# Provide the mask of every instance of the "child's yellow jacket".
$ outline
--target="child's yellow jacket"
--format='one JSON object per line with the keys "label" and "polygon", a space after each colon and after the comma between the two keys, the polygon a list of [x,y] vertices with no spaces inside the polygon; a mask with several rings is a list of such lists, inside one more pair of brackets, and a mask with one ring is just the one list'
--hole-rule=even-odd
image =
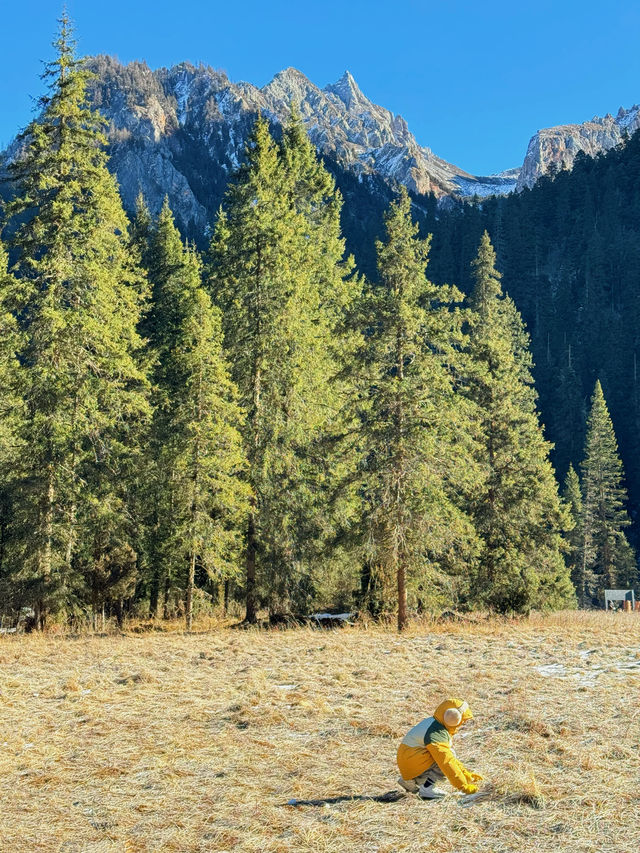
{"label": "child's yellow jacket", "polygon": [[410,780],[422,775],[435,763],[454,787],[462,791],[473,782],[475,778],[456,757],[452,742],[452,737],[461,725],[473,716],[468,706],[461,716],[460,722],[454,726],[447,726],[444,721],[444,715],[447,710],[454,708],[461,708],[464,703],[456,698],[441,703],[432,717],[424,719],[409,731],[398,748],[397,761],[403,779]]}

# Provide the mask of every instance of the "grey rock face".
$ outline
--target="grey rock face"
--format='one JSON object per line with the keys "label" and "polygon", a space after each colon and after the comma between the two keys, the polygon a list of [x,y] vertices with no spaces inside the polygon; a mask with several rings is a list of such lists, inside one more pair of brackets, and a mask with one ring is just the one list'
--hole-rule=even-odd
{"label": "grey rock face", "polygon": [[248,83],[231,83],[224,73],[186,63],[152,72],[144,63],[134,62],[125,66],[112,57],[99,56],[90,61],[96,75],[89,93],[94,104],[107,119],[112,169],[116,172],[127,209],[133,209],[138,191],[143,193],[153,213],[159,209],[166,193],[179,224],[189,233],[202,232],[221,199],[229,175],[237,168],[247,136],[259,111],[277,126],[288,119],[292,103],[297,104],[310,137],[320,152],[334,157],[340,165],[361,177],[371,173],[394,183],[401,183],[419,193],[468,195],[511,192],[514,180],[500,177],[478,178],[434,155],[431,150],[418,144],[404,119],[371,102],[361,91],[348,71],[335,83],[320,89],[293,67],[281,71],[262,90]]}
{"label": "grey rock face", "polygon": [[533,186],[540,177],[555,169],[571,168],[577,155],[581,151],[588,155],[593,156],[610,149],[621,143],[626,133],[630,135],[640,127],[640,107],[635,105],[627,111],[621,107],[615,117],[609,114],[602,118],[596,116],[590,121],[580,124],[563,125],[540,130],[531,138],[522,168],[517,183],[517,190]]}
{"label": "grey rock face", "polygon": [[[152,212],[157,213],[166,194],[178,221],[186,233],[201,233],[206,229],[210,214],[205,203],[207,196],[189,178],[187,163],[203,157],[202,147],[207,148],[207,159],[215,159],[214,171],[220,183],[220,172],[233,167],[226,156],[233,147],[229,133],[216,134],[226,122],[215,97],[225,91],[226,77],[209,69],[197,69],[187,64],[153,72],[143,63],[134,63],[124,66],[111,57],[99,56],[90,62],[96,76],[90,87],[90,98],[108,122],[107,133],[110,152],[110,167],[117,175],[125,208],[133,211],[138,193],[142,192]],[[211,181],[212,192],[216,181]]]}

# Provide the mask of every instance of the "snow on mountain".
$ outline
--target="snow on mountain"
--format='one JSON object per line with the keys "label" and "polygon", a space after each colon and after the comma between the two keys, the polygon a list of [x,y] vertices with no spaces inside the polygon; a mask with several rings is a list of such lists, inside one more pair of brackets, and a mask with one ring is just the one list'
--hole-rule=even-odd
{"label": "snow on mountain", "polygon": [[481,177],[458,177],[454,180],[459,189],[459,194],[464,197],[475,197],[484,198],[493,195],[505,195],[515,191],[520,170],[519,167],[503,171],[497,174]]}

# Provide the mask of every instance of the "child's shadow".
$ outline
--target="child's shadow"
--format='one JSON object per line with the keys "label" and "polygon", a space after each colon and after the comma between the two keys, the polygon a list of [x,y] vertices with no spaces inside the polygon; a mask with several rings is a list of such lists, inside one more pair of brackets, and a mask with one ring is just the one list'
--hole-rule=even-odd
{"label": "child's shadow", "polygon": [[[322,806],[346,802],[365,801],[384,803],[395,803],[411,795],[403,791],[392,790],[380,795],[346,795],[314,799],[291,799],[285,805],[296,807],[301,806]],[[458,797],[457,801],[460,806],[467,807],[491,799],[491,791],[487,789],[473,794]],[[437,802],[440,800],[423,800],[423,802]]]}
{"label": "child's shadow", "polygon": [[291,799],[286,803],[290,806],[321,806],[354,801],[370,801],[384,803],[392,803],[400,800],[408,795],[404,792],[393,790],[380,795],[345,795],[341,796],[302,800],[303,799]]}

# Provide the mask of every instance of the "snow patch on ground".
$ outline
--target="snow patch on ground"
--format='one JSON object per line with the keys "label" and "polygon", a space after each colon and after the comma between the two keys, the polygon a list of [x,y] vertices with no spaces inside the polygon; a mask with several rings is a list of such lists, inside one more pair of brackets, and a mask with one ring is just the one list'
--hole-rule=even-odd
{"label": "snow patch on ground", "polygon": [[562,677],[566,675],[567,671],[566,667],[562,664],[548,664],[544,665],[540,665],[536,667],[537,671],[544,676],[554,676],[556,675]]}
{"label": "snow patch on ground", "polygon": [[582,686],[595,686],[597,679],[605,674],[616,675],[640,674],[640,659],[633,654],[626,660],[620,660],[609,663],[605,666],[601,665],[589,666],[589,660],[596,650],[580,651],[580,656],[584,663],[584,667],[573,667],[560,663],[552,663],[535,666],[536,671],[544,677],[554,677],[575,680]]}

